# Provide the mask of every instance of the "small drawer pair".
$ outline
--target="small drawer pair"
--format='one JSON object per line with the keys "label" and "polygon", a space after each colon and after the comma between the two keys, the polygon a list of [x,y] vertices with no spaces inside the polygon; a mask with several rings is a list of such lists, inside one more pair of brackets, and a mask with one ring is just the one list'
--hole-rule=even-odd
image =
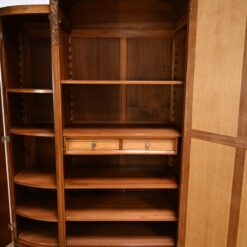
{"label": "small drawer pair", "polygon": [[108,140],[87,140],[78,138],[65,138],[65,152],[71,153],[75,152],[76,153],[91,152],[102,151],[112,151],[122,153],[130,151],[132,152],[136,151],[137,152],[147,152],[149,151],[165,152],[173,154],[176,154],[177,150],[177,139],[155,140],[131,140],[133,139],[115,140],[110,139]]}

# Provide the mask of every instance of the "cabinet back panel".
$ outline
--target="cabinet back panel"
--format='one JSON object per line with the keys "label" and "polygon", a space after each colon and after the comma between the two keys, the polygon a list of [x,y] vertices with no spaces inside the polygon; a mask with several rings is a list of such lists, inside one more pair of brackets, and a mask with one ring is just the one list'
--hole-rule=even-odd
{"label": "cabinet back panel", "polygon": [[52,87],[51,78],[52,78],[51,73],[51,57],[50,42],[50,38],[49,36],[47,37],[34,37],[30,38],[30,41],[28,45],[30,50],[30,66],[28,66],[29,70],[30,70],[27,76],[29,76],[27,82],[31,87],[42,88],[50,88]]}
{"label": "cabinet back panel", "polygon": [[13,154],[12,158],[14,166],[14,173],[21,171],[29,167],[36,168],[40,167],[41,169],[48,167],[55,170],[55,149],[54,140],[51,138],[38,138],[32,137],[14,136],[14,134],[11,138],[11,145]]}
{"label": "cabinet back panel", "polygon": [[72,78],[76,80],[119,80],[119,39],[89,38],[78,38],[72,37],[72,63],[73,67],[72,74]]}
{"label": "cabinet back panel", "polygon": [[119,0],[85,0],[83,1],[76,1],[78,2],[71,1],[72,8],[69,9],[69,16],[71,19],[73,28],[79,28],[87,26],[94,26],[111,25],[118,26],[121,24],[134,24],[139,23],[149,24],[160,23],[170,23],[174,22],[178,18],[178,14],[174,6],[166,1],[154,0],[127,0],[123,1]]}
{"label": "cabinet back panel", "polygon": [[140,39],[128,39],[127,46],[127,79],[132,80],[162,80],[171,79],[172,55],[172,39],[158,38],[144,38]]}
{"label": "cabinet back panel", "polygon": [[4,33],[4,37],[6,54],[6,83],[8,87],[21,88],[25,87],[28,88],[52,88],[51,58],[51,54],[50,35],[48,18],[43,16],[42,17],[38,16],[27,16],[7,17],[3,19],[3,28],[8,31]]}
{"label": "cabinet back panel", "polygon": [[[119,86],[105,85],[79,85],[70,87],[64,86],[63,90],[64,94],[64,99],[67,99],[67,102],[65,102],[64,107],[67,112],[65,116],[70,115],[65,119],[71,123],[79,123],[85,121],[117,121],[119,118]],[[70,90],[70,97],[65,97],[69,90]]]}
{"label": "cabinet back panel", "polygon": [[127,121],[168,121],[170,120],[171,94],[171,86],[161,86],[141,85],[136,86],[128,86],[126,92],[127,90]]}
{"label": "cabinet back panel", "polygon": [[11,121],[12,126],[28,124],[34,124],[45,123],[49,124],[53,123],[53,100],[52,95],[25,95],[11,94],[9,97],[9,106]]}

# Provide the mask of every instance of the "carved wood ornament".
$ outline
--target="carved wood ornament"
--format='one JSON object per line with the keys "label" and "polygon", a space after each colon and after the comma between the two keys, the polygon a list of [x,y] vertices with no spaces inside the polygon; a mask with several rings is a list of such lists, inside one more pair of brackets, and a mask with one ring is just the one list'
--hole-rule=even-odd
{"label": "carved wood ornament", "polygon": [[58,0],[50,0],[50,14],[49,16],[51,28],[51,37],[52,45],[57,45],[58,43],[58,36],[59,36],[58,32],[59,28],[58,13]]}

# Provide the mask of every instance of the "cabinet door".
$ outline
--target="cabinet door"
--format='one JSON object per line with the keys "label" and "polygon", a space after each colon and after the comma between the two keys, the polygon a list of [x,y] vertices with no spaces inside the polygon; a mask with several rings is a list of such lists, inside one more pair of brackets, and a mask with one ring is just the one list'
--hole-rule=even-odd
{"label": "cabinet door", "polygon": [[[8,228],[8,224],[10,223],[9,214],[8,194],[7,185],[6,167],[5,162],[5,158],[4,145],[1,141],[0,144],[0,195],[1,199],[0,208],[0,246],[5,246],[9,243],[11,242],[11,232]],[[3,130],[2,113],[1,100],[0,102],[0,136],[3,136]]]}
{"label": "cabinet door", "polygon": [[191,13],[189,29],[189,44],[185,126],[185,134],[183,158],[180,220],[180,237],[179,246],[193,247],[197,246],[204,247],[235,247],[247,246],[246,189],[242,189],[242,183],[246,183],[246,164],[245,157],[247,145],[247,81],[246,72],[247,68],[246,25],[247,1],[239,0],[202,0],[191,0]]}

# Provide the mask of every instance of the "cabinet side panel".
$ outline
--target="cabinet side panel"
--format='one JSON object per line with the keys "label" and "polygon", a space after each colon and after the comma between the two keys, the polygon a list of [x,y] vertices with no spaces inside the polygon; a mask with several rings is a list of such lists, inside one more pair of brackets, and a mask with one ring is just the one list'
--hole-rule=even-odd
{"label": "cabinet side panel", "polygon": [[245,36],[245,31],[247,3],[241,0],[218,0],[213,2],[209,0],[198,1],[198,15],[196,45],[196,55],[193,98],[192,127],[193,129],[231,136],[237,136],[240,96],[243,56]]}
{"label": "cabinet side panel", "polygon": [[237,247],[243,247],[247,246],[247,233],[246,235],[247,229],[247,213],[246,215],[247,209],[247,151],[245,154],[245,162],[244,175],[242,195],[241,202],[240,214],[239,223],[238,236],[237,243]]}
{"label": "cabinet side panel", "polygon": [[235,157],[235,148],[223,145],[195,139],[192,139],[191,145],[190,170],[189,192],[188,199],[188,210],[186,232],[186,247],[192,247],[196,246],[207,247],[215,246],[219,247],[223,247],[227,246],[227,239],[229,218],[231,198],[233,173]]}

